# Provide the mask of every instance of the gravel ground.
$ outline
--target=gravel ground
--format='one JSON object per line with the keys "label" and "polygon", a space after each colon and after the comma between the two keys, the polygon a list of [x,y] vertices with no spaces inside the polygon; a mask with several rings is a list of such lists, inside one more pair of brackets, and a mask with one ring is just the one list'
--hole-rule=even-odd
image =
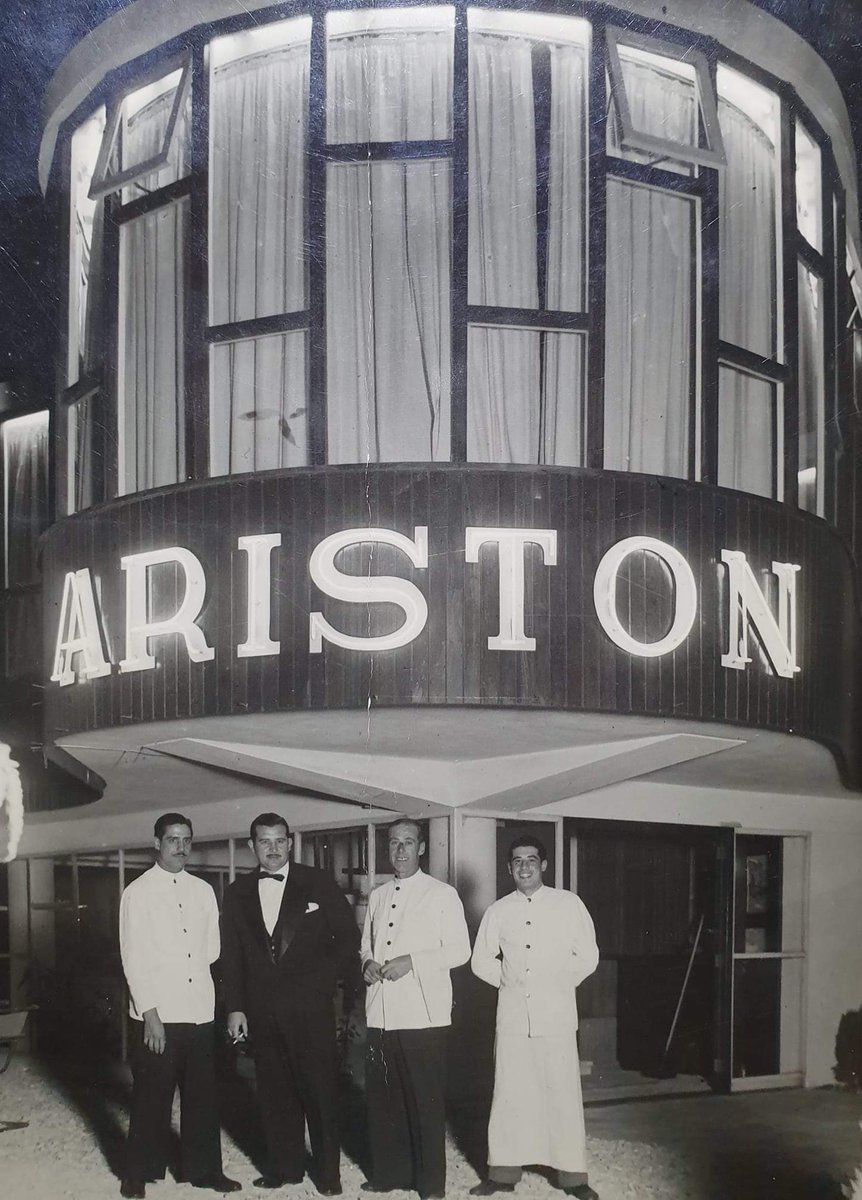
{"label": "gravel ground", "polygon": [[[30,1120],[27,1129],[0,1131],[0,1196],[5,1200],[101,1200],[119,1195],[118,1175],[126,1119],[121,1087],[111,1097],[92,1089],[70,1091],[54,1082],[46,1069],[36,1062],[17,1057],[0,1080],[0,1121]],[[670,1151],[643,1143],[589,1138],[590,1181],[604,1200],[706,1200],[696,1180]],[[448,1170],[447,1196],[464,1198],[479,1177],[450,1137],[447,1148]],[[225,1172],[254,1194],[251,1182],[259,1171],[226,1132],[222,1134]],[[153,1200],[200,1197],[208,1193],[169,1180],[147,1186],[147,1196]],[[563,1196],[541,1175],[526,1172],[515,1192],[519,1196]],[[365,1177],[359,1166],[344,1154],[341,1169],[345,1200],[354,1200]],[[318,1195],[308,1179],[303,1184],[256,1195],[275,1195],[301,1200]],[[393,1200],[416,1200],[412,1193],[393,1193]]]}

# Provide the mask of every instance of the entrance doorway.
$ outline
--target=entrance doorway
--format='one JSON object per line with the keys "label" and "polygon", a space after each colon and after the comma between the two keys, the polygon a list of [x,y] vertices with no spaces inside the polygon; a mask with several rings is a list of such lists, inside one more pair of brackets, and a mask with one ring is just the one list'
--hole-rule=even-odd
{"label": "entrance doorway", "polygon": [[572,819],[565,822],[568,883],[584,900],[594,920],[601,956],[599,967],[578,989],[579,1037],[585,1099],[684,1091],[730,1090],[730,1033],[732,987],[733,829]]}

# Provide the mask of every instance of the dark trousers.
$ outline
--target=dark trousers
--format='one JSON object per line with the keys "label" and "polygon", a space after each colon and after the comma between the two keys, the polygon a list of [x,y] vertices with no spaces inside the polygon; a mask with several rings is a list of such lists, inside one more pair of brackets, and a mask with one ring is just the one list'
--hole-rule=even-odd
{"label": "dark trousers", "polygon": [[165,1023],[166,1046],[162,1054],[153,1053],[143,1043],[143,1022],[135,1021],[135,1043],[133,1047],[133,1083],[125,1174],[126,1179],[141,1181],[163,1178],[167,1167],[173,1098],[176,1087],[180,1088],[181,1108],[181,1171],[183,1179],[195,1181],[222,1174],[222,1165],[214,1063],[214,1024]]}
{"label": "dark trousers", "polygon": [[340,1186],[340,1144],[338,1118],[337,1051],[332,1002],[322,995],[313,1006],[291,1006],[278,1014],[253,1020],[250,1028],[256,1071],[258,1097],[268,1156],[268,1173],[285,1180],[301,1182],[305,1173],[305,1125],[307,1121],[314,1164],[315,1181],[319,1187],[329,1189]]}
{"label": "dark trousers", "polygon": [[445,1192],[445,1105],[446,1055],[448,1028],[389,1030],[369,1029],[366,1059],[366,1091],[373,1183],[379,1189],[416,1189],[422,1196],[441,1195]]}

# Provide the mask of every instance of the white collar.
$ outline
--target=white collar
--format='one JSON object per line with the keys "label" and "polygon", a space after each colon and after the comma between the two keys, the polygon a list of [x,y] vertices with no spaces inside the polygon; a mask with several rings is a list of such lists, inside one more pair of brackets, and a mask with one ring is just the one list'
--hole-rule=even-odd
{"label": "white collar", "polygon": [[401,879],[397,875],[393,876],[393,882],[394,886],[403,886],[412,887],[420,878],[424,878],[424,873],[420,868],[410,876]]}

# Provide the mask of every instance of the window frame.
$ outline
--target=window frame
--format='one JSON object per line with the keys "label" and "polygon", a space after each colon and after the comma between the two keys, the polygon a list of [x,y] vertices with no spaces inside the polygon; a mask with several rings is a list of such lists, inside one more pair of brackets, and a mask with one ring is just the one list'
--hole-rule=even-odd
{"label": "window frame", "polygon": [[[605,29],[607,45],[607,64],[612,93],[621,127],[621,145],[624,149],[658,156],[659,160],[669,159],[687,162],[696,166],[718,168],[727,163],[718,119],[716,97],[708,60],[703,51],[610,24]],[[636,129],[633,123],[619,51],[621,46],[681,62],[694,68],[700,114],[707,143],[707,147],[691,146],[650,135]]]}
{"label": "window frame", "polygon": [[[119,96],[113,99],[108,108],[105,129],[88,196],[92,201],[113,194],[167,163],[180,115],[187,101],[191,80],[191,54],[187,53],[161,63],[137,78],[133,85],[125,87]],[[107,174],[111,155],[118,135],[124,105],[129,95],[179,70],[181,74],[160,151],[142,162],[119,171],[112,175]]]}
{"label": "window frame", "polygon": [[[589,160],[586,213],[584,313],[565,314],[564,328],[586,336],[584,408],[584,466],[603,468],[606,236],[603,192],[612,176],[695,195],[701,208],[701,272],[695,283],[700,349],[692,368],[696,395],[696,422],[688,478],[717,484],[718,366],[726,364],[775,382],[782,387],[784,419],[776,450],[776,498],[791,507],[797,503],[797,258],[815,262],[822,274],[825,299],[826,428],[835,417],[841,388],[847,381],[846,363],[833,364],[828,352],[838,317],[832,243],[832,197],[843,214],[844,191],[824,129],[789,84],[708,37],[629,13],[537,0],[536,11],[589,20],[592,29],[587,78],[587,152]],[[209,357],[211,344],[303,328],[308,330],[308,464],[315,467],[327,464],[326,383],[325,173],[328,164],[358,150],[377,156],[398,156],[400,145],[349,147],[327,146],[324,94],[327,13],[345,4],[295,1],[267,10],[267,20],[311,15],[310,99],[306,167],[306,232],[307,310],[223,326],[208,326],[207,249],[209,103],[207,49],[211,39],[257,25],[246,13],[206,23],[122,66],[99,85],[64,123],[61,134],[67,157],[72,132],[101,103],[118,112],[128,93],[184,64],[174,103],[178,117],[182,86],[191,86],[190,173],[165,188],[122,205],[119,195],[106,195],[101,376],[98,380],[107,462],[94,472],[95,502],[117,494],[116,431],[118,397],[116,384],[118,228],[123,222],[181,197],[189,196],[188,263],[192,285],[186,289],[185,378],[187,479],[209,479]],[[622,41],[696,66],[703,131],[709,130],[704,103],[715,99],[715,67],[719,61],[775,92],[781,105],[781,217],[777,234],[781,248],[780,360],[766,360],[718,339],[717,162],[701,163],[691,177],[608,155],[606,145],[606,110],[613,32],[625,17]],[[471,323],[558,327],[551,314],[469,306],[466,276],[455,267],[451,287],[451,414],[450,463],[467,462],[466,350]],[[468,7],[524,12],[513,3],[455,0],[452,154],[453,185],[451,218],[452,262],[467,262],[467,195]],[[787,142],[797,119],[821,150],[824,255],[811,248],[796,229],[794,159]],[[835,491],[833,455],[827,451],[823,486],[828,509]],[[692,162],[691,149],[670,144],[661,151]],[[77,397],[75,387],[60,392],[58,406]],[[406,0],[381,0],[377,7],[403,7]],[[439,143],[428,145],[428,157],[441,157]],[[116,191],[124,182],[118,174],[107,191]],[[98,368],[76,388],[100,377]],[[711,86],[701,84],[705,68]]]}

